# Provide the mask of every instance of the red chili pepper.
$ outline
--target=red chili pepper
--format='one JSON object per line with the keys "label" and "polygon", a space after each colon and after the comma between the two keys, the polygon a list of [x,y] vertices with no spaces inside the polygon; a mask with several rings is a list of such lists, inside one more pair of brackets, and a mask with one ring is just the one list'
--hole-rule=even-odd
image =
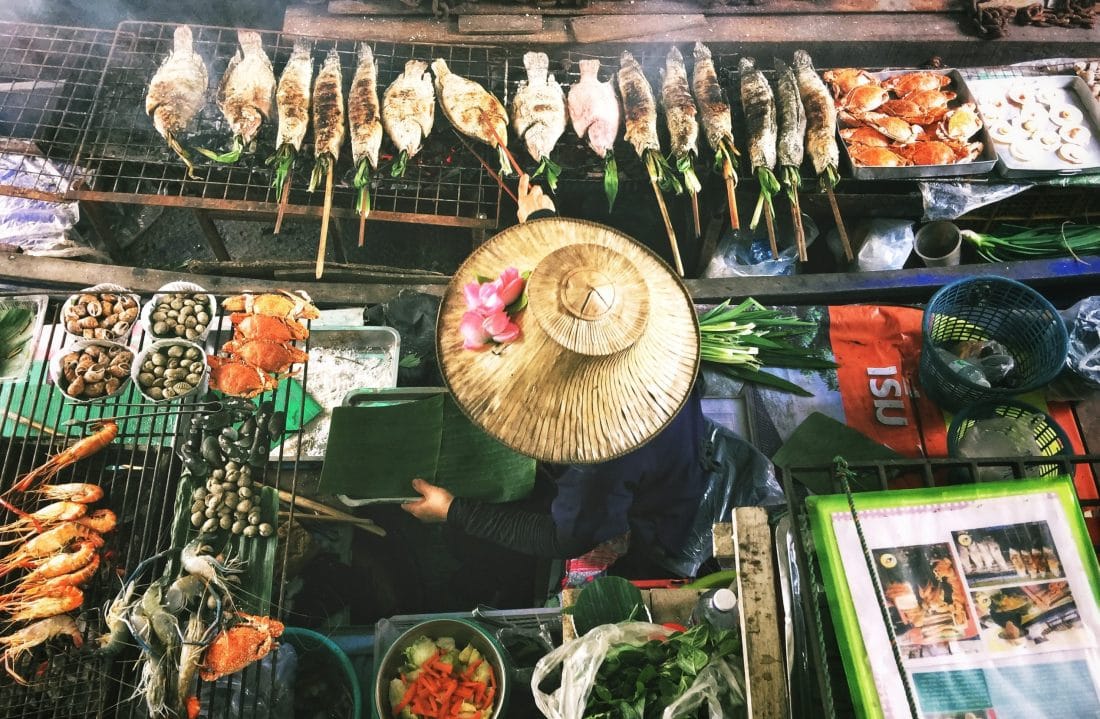
{"label": "red chili pepper", "polygon": [[663,623],[662,626],[673,631],[683,632],[687,632],[687,627],[681,624],[673,622]]}
{"label": "red chili pepper", "polygon": [[462,674],[462,679],[469,679],[473,674],[479,665],[483,663],[483,659],[478,659],[469,665],[466,670]]}

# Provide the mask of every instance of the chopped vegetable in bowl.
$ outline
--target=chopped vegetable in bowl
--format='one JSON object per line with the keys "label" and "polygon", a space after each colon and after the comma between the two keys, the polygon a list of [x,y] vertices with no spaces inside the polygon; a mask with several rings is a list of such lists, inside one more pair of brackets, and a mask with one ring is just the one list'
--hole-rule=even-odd
{"label": "chopped vegetable in bowl", "polygon": [[389,682],[389,697],[392,716],[402,719],[487,719],[492,715],[497,682],[491,665],[472,644],[468,644],[459,652],[453,637],[444,637],[434,640],[422,635],[404,651],[405,663],[399,676]]}

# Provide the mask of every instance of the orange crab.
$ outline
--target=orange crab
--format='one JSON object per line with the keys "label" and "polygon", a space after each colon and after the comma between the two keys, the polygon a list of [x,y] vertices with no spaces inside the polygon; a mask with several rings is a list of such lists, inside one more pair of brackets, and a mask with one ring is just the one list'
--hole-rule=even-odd
{"label": "orange crab", "polygon": [[214,681],[221,677],[238,672],[253,662],[261,659],[277,646],[275,639],[282,635],[285,626],[277,620],[238,612],[234,619],[234,625],[218,634],[207,648],[203,656],[200,676],[203,681]]}
{"label": "orange crab", "polygon": [[912,165],[911,161],[899,155],[887,148],[856,144],[848,148],[849,154],[854,164],[865,166],[890,167],[902,167]]}
{"label": "orange crab", "polygon": [[319,319],[319,311],[304,294],[279,290],[278,293],[252,294],[244,294],[226,298],[222,304],[223,309],[230,312],[243,312],[292,319]]}
{"label": "orange crab", "polygon": [[942,139],[949,139],[959,141],[967,141],[977,133],[983,126],[983,122],[973,102],[964,104],[946,113],[942,121],[936,129],[936,135]]}
{"label": "orange crab", "polygon": [[231,340],[223,345],[222,351],[231,355],[263,371],[281,374],[287,372],[293,364],[306,362],[309,358],[308,353],[287,344],[260,339],[247,339],[243,340]]}
{"label": "orange crab", "polygon": [[914,142],[924,133],[920,125],[911,124],[902,119],[889,116],[882,113],[870,113],[863,118],[867,125],[896,142],[905,143]]}
{"label": "orange crab", "polygon": [[981,150],[981,143],[970,144],[940,141],[923,141],[895,147],[893,151],[917,165],[943,165],[970,162]]}
{"label": "orange crab", "polygon": [[918,106],[925,119],[921,120],[919,124],[928,124],[941,119],[948,109],[948,103],[957,97],[956,93],[948,91],[934,90],[922,90],[906,94],[902,99],[913,103]]}
{"label": "orange crab", "polygon": [[235,313],[230,316],[234,327],[234,335],[236,339],[262,339],[279,342],[285,342],[308,339],[309,331],[305,325],[295,320],[265,315],[241,313]]}
{"label": "orange crab", "polygon": [[914,124],[923,124],[926,115],[921,107],[912,101],[901,99],[888,101],[881,106],[878,111],[884,114],[904,120],[909,123]]}
{"label": "orange crab", "polygon": [[952,81],[949,76],[932,72],[922,71],[899,75],[888,79],[882,83],[885,88],[895,93],[899,98],[911,93],[920,91],[939,90],[949,85]]}
{"label": "orange crab", "polygon": [[254,397],[264,392],[276,389],[278,385],[277,381],[272,377],[258,368],[239,360],[208,355],[207,357],[210,368],[210,387],[229,395],[250,398]]}
{"label": "orange crab", "polygon": [[862,126],[857,128],[849,128],[840,130],[841,137],[849,144],[860,144],[877,147],[889,147],[892,141],[873,127]]}
{"label": "orange crab", "polygon": [[846,122],[850,122],[849,117],[857,119],[866,113],[875,111],[890,99],[889,93],[880,86],[876,85],[861,85],[854,88],[844,96],[840,103],[839,111]]}
{"label": "orange crab", "polygon": [[865,70],[853,68],[840,68],[823,72],[823,79],[832,86],[834,95],[838,99],[844,96],[856,87],[868,85],[878,85],[877,80]]}

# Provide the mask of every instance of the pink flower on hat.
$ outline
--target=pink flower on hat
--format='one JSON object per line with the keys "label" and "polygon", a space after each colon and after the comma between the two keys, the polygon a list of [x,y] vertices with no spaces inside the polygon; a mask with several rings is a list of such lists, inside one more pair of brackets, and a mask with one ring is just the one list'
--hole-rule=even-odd
{"label": "pink flower on hat", "polygon": [[495,282],[499,283],[498,295],[506,306],[511,305],[519,299],[524,291],[526,282],[517,269],[513,267],[508,267],[501,274],[499,278]]}
{"label": "pink flower on hat", "polygon": [[514,321],[525,305],[524,294],[526,287],[526,276],[512,266],[504,270],[498,278],[491,280],[480,278],[463,286],[463,293],[468,310],[463,316],[459,327],[465,349],[480,350],[490,344],[506,344],[517,340],[522,334],[518,324]]}
{"label": "pink flower on hat", "polygon": [[502,311],[485,318],[483,324],[483,329],[492,337],[493,341],[499,344],[504,344],[514,341],[519,338],[521,332],[519,326],[513,322],[505,312]]}
{"label": "pink flower on hat", "polygon": [[460,324],[460,332],[463,338],[463,345],[466,349],[475,350],[483,349],[492,339],[492,335],[485,330],[484,325],[486,320],[477,311],[469,311],[464,314]]}

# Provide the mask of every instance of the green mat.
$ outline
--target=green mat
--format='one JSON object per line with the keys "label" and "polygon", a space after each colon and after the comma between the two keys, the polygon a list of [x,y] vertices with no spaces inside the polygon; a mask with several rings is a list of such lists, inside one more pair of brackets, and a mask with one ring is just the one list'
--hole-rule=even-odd
{"label": "green mat", "polygon": [[[512,501],[526,496],[533,488],[535,461],[511,450],[482,431],[463,414],[449,393],[441,390],[415,392],[416,399],[408,399],[395,403],[381,390],[369,406],[342,406],[333,409],[326,455],[320,481],[320,491],[327,493],[342,493],[358,498],[387,502],[402,501],[416,496],[410,485],[412,479],[419,477],[444,487],[457,496],[492,502]],[[409,389],[396,389],[393,396],[409,396]]]}

